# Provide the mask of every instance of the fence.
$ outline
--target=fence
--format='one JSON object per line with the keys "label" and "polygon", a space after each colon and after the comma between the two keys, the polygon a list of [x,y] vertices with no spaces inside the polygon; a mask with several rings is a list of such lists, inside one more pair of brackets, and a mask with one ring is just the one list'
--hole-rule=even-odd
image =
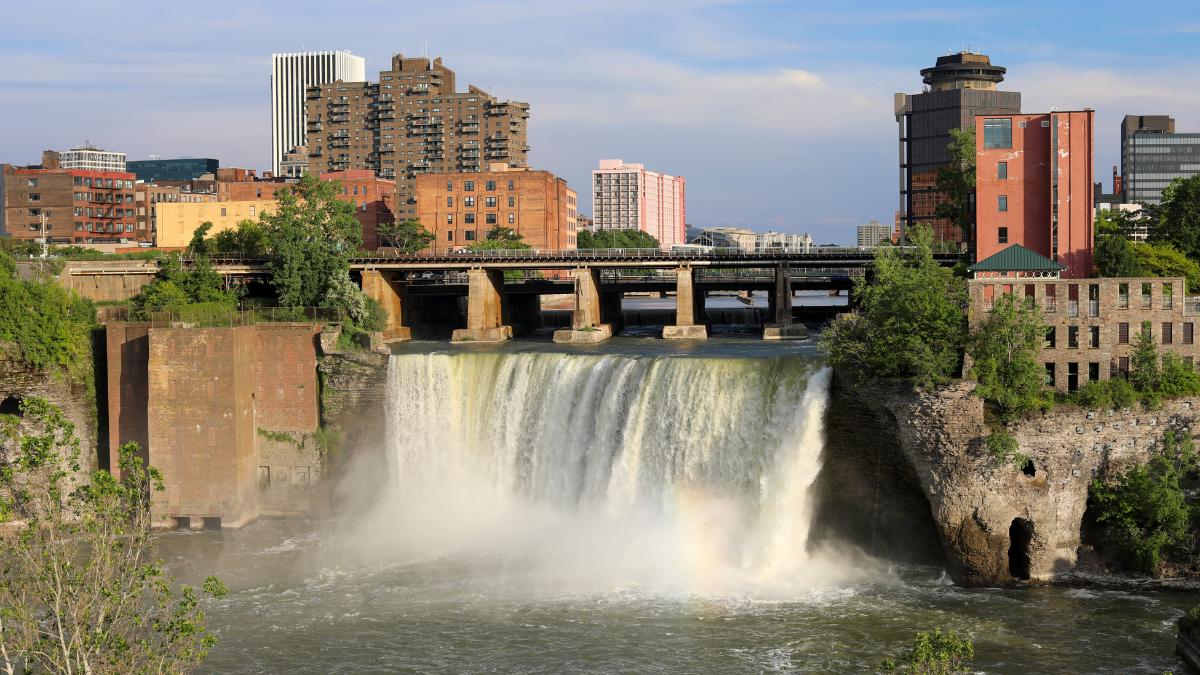
{"label": "fence", "polygon": [[331,323],[344,321],[347,312],[340,308],[304,307],[267,307],[237,310],[209,303],[200,303],[175,310],[164,310],[149,313],[149,323],[166,326],[177,324],[184,324],[199,327],[230,327],[245,326],[266,323]]}

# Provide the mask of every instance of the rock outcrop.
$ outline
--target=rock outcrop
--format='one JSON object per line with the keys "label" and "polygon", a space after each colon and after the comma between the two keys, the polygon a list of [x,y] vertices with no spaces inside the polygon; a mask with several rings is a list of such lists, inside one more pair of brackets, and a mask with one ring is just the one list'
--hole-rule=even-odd
{"label": "rock outcrop", "polygon": [[973,382],[958,382],[933,390],[915,390],[909,385],[851,383],[840,375],[835,380],[834,406],[852,406],[875,423],[860,432],[873,436],[866,442],[879,452],[899,452],[911,468],[919,488],[927,500],[952,579],[963,585],[995,585],[1021,579],[1050,580],[1075,568],[1091,479],[1135,463],[1144,463],[1168,426],[1189,430],[1195,421],[1197,401],[1184,399],[1168,402],[1160,411],[1090,411],[1064,405],[1009,425],[1008,429],[1031,462],[1023,468],[995,458],[984,446],[990,430],[985,422],[983,402],[973,394]]}
{"label": "rock outcrop", "polygon": [[45,399],[62,410],[64,415],[75,426],[75,433],[80,443],[81,457],[81,479],[98,468],[97,416],[93,391],[86,382],[71,382],[63,373],[38,371],[30,368],[17,358],[6,356],[0,348],[0,414],[19,415],[20,404],[24,399],[36,397]]}

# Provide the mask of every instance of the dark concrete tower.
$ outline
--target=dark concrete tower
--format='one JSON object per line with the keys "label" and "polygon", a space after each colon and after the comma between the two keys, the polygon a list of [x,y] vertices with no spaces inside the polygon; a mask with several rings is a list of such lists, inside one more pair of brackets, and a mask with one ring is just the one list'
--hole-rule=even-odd
{"label": "dark concrete tower", "polygon": [[999,91],[996,86],[1003,81],[1007,69],[992,64],[986,55],[967,52],[938,57],[935,66],[920,70],[926,88],[918,94],[895,93],[895,112],[899,133],[899,224],[904,228],[920,222],[933,225],[938,241],[960,241],[962,237],[955,224],[935,216],[937,205],[945,201],[945,196],[935,188],[938,169],[950,163],[947,149],[952,129],[974,129],[976,115],[1004,115],[1020,113],[1021,101],[1020,92]]}

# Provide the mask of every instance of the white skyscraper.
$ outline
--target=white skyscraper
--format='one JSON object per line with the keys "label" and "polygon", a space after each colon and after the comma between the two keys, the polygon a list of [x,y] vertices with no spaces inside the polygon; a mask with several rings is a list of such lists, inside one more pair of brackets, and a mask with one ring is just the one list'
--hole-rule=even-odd
{"label": "white skyscraper", "polygon": [[309,86],[330,83],[340,80],[346,82],[365,82],[365,59],[354,55],[347,51],[324,51],[280,54],[272,54],[271,94],[272,126],[272,170],[275,175],[280,174],[280,164],[286,153],[306,143],[306,119],[305,100],[306,90]]}

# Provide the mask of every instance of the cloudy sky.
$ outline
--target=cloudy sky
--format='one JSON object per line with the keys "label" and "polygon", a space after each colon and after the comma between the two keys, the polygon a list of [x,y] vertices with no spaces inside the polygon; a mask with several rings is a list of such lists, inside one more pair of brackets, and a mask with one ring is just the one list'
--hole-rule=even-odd
{"label": "cloudy sky", "polygon": [[771,0],[391,0],[267,2],[214,0],[204,3],[4,1],[4,21],[0,23],[0,162],[36,163],[43,148],[64,149],[87,140],[135,159],[156,156],[216,156],[224,166],[269,167],[269,61],[272,52],[344,49],[365,57],[372,81],[396,52],[440,56],[458,75],[459,88],[474,83],[498,96],[530,102],[531,162],[584,189],[599,158],[620,157],[687,178],[690,223],[811,232],[821,242],[852,242],[854,226],[874,218],[891,223],[897,200],[896,133],[891,94],[920,90],[919,70],[944,53],[966,49],[986,52],[1009,72],[1004,88],[1022,92],[1025,112],[1092,107],[1097,110],[1097,175],[1106,178],[1118,157],[1118,123],[1124,114],[1173,114],[1181,131],[1200,131],[1200,5],[1189,1],[1161,0],[1147,13],[1125,2],[826,2]]}

